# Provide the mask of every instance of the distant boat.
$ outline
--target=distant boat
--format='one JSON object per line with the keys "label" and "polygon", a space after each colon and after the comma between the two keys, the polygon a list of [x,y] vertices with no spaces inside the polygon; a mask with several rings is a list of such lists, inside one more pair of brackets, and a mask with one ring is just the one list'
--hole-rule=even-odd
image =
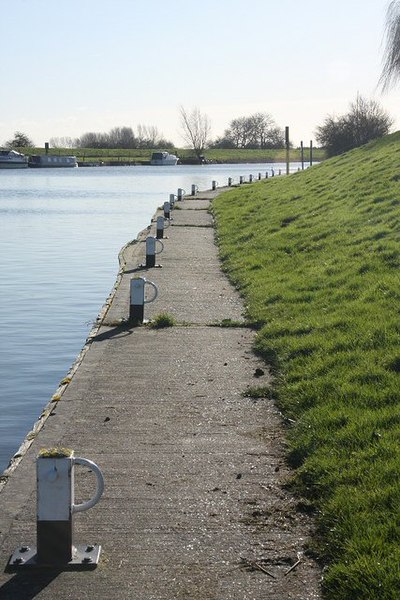
{"label": "distant boat", "polygon": [[176,165],[178,161],[179,160],[177,156],[173,154],[169,154],[168,152],[156,152],[152,154],[152,155],[150,163],[152,165],[164,165],[168,166],[172,165]]}
{"label": "distant boat", "polygon": [[33,155],[29,157],[28,166],[34,168],[53,168],[78,167],[77,160],[75,156],[60,156],[50,155],[44,154],[46,155]]}
{"label": "distant boat", "polygon": [[28,167],[28,157],[20,153],[13,150],[0,150],[0,169],[11,169],[24,168]]}

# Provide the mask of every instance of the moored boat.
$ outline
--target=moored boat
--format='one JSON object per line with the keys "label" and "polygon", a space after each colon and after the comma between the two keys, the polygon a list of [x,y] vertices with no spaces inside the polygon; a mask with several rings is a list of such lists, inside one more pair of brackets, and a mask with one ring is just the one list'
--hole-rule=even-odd
{"label": "moored boat", "polygon": [[11,169],[24,168],[28,167],[28,157],[14,150],[8,150],[0,149],[0,169]]}
{"label": "moored boat", "polygon": [[77,167],[78,165],[77,160],[75,156],[71,156],[51,155],[46,154],[44,155],[33,155],[29,157],[28,166],[34,168],[54,168]]}
{"label": "moored boat", "polygon": [[178,157],[165,151],[166,152],[154,152],[152,155],[150,163],[152,165],[165,165],[167,166],[176,165],[178,161]]}

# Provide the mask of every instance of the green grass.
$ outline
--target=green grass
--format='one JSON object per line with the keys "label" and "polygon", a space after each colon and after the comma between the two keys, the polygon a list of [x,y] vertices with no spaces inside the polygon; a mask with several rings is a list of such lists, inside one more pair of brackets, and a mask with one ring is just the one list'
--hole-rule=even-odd
{"label": "green grass", "polygon": [[149,323],[148,326],[153,329],[160,329],[165,328],[172,327],[176,325],[176,321],[174,317],[165,312],[157,314]]}
{"label": "green grass", "polygon": [[288,459],[295,470],[292,487],[314,505],[317,523],[314,549],[327,568],[323,584],[325,597],[333,600],[394,600],[400,598],[400,238],[400,131],[390,136],[287,178],[272,179],[224,193],[215,200],[214,207],[223,266],[246,300],[247,319],[265,323],[256,338],[256,349],[273,368],[275,379],[273,395],[285,415],[293,425],[288,431]]}

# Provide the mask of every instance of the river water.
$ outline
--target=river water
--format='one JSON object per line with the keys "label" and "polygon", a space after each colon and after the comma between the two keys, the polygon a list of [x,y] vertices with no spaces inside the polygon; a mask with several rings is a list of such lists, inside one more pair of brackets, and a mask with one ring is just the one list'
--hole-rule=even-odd
{"label": "river water", "polygon": [[217,180],[220,186],[225,185],[229,176],[238,181],[240,176],[271,174],[271,168],[285,172],[285,165],[252,164],[161,167],[108,167],[48,170],[35,169],[0,171],[0,282],[1,286],[0,321],[0,474],[5,468],[38,417],[79,353],[91,328],[115,281],[118,270],[118,254],[121,247],[147,226],[156,209],[181,187],[190,192],[191,184],[197,184],[200,190],[210,189],[212,180]]}

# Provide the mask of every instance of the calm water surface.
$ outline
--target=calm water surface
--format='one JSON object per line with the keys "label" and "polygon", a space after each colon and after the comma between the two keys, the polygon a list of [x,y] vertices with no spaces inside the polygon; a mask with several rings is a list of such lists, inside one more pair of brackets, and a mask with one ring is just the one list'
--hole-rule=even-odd
{"label": "calm water surface", "polygon": [[[229,175],[238,181],[240,175],[271,173],[271,165],[239,165],[156,167],[113,167],[43,170],[0,171],[0,282],[1,286],[0,319],[0,473],[4,469],[75,359],[83,345],[88,333],[113,285],[118,271],[118,255],[120,248],[147,226],[156,209],[180,186],[189,192],[192,183],[197,184],[200,190],[210,189],[212,179],[225,186]],[[284,173],[284,165],[273,165],[276,173],[280,167]]]}

